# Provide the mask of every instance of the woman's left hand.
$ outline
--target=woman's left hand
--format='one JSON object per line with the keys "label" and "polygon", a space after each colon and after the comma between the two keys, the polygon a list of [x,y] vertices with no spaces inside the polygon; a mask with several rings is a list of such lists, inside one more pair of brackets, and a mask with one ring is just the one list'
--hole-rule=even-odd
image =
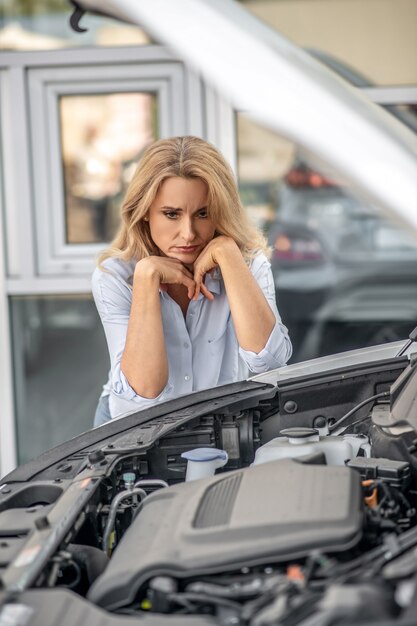
{"label": "woman's left hand", "polygon": [[[194,263],[194,278],[196,285],[193,301],[198,299],[202,284],[204,289],[204,276],[220,265],[220,258],[223,251],[234,248],[238,250],[236,243],[231,237],[220,235],[222,236],[215,237],[206,245]],[[211,298],[208,299],[214,299],[211,293]]]}

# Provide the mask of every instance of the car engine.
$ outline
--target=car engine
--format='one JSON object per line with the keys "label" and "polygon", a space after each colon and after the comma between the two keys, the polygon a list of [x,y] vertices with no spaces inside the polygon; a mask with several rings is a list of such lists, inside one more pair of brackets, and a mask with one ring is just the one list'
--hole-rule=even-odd
{"label": "car engine", "polygon": [[[115,424],[90,431],[88,445],[55,462],[52,453],[40,464],[13,472],[0,486],[0,556],[4,606],[18,597],[34,610],[40,623],[74,623],[167,625],[330,626],[356,624],[407,624],[417,612],[417,432],[416,391],[417,367],[406,359],[399,359],[272,386],[255,382],[238,383],[191,406],[174,406],[167,415],[139,419],[133,415]],[[224,452],[223,466],[199,479],[191,479],[186,466],[196,459],[200,469],[210,456],[191,454],[203,450]],[[55,622],[46,617],[43,597],[58,608],[63,593],[68,610]]]}

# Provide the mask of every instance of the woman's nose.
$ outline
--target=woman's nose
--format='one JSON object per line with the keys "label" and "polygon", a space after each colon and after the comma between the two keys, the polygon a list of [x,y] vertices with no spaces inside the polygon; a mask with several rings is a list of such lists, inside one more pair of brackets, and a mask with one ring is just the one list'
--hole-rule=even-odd
{"label": "woman's nose", "polygon": [[184,218],[182,221],[181,228],[181,235],[185,242],[188,243],[192,241],[195,237],[195,233],[193,224],[192,220],[188,218]]}

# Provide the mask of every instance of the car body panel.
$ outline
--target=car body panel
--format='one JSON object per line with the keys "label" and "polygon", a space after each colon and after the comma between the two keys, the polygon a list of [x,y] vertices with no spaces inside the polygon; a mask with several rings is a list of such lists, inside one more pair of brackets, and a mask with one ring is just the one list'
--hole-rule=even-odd
{"label": "car body panel", "polygon": [[[278,369],[251,377],[250,380],[260,382],[276,385],[282,382],[295,379],[306,376],[327,373],[345,368],[367,364],[394,358],[405,346],[407,342],[400,341],[353,350],[309,360],[307,361],[285,366]],[[416,344],[410,344],[404,354],[408,355],[417,350]]]}

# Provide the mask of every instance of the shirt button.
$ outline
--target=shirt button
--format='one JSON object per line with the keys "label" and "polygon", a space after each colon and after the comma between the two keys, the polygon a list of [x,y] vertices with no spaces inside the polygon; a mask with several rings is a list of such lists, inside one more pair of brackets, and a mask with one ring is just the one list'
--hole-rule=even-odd
{"label": "shirt button", "polygon": [[190,380],[190,376],[188,375],[187,375],[184,377],[185,381],[189,381]]}
{"label": "shirt button", "polygon": [[189,348],[189,343],[188,342],[184,342],[184,348]]}

